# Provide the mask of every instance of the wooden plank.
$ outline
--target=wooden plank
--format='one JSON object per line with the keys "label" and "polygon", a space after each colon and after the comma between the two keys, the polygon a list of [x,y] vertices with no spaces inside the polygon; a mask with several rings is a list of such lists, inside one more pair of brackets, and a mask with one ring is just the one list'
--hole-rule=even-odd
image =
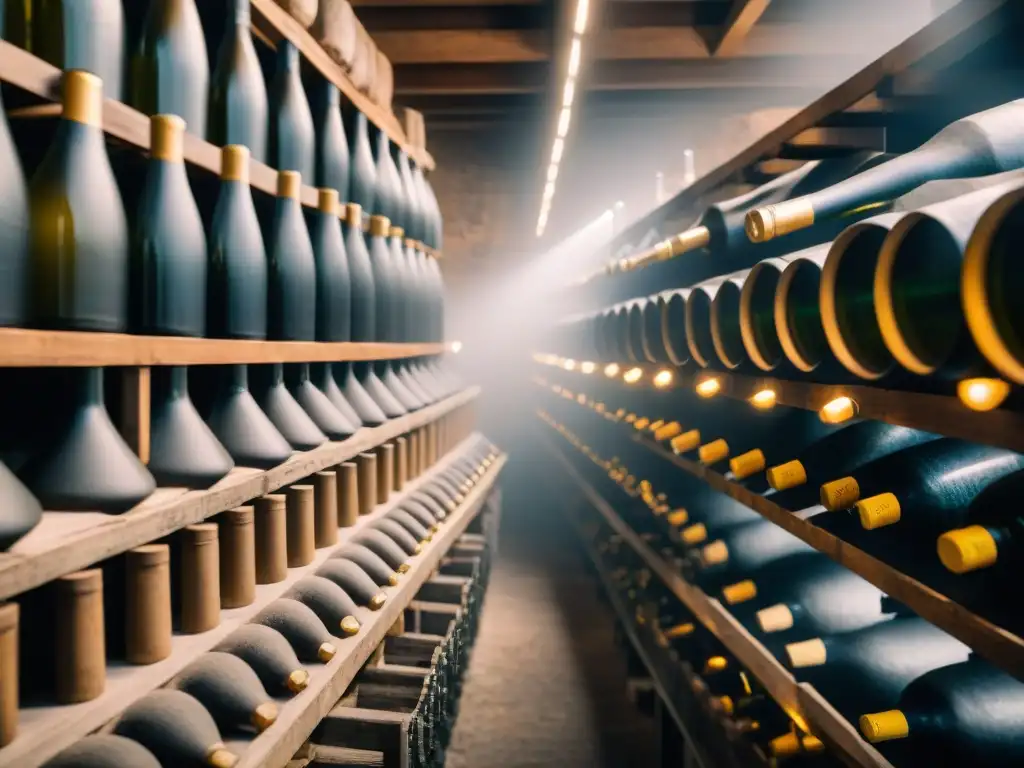
{"label": "wooden plank", "polygon": [[397,749],[408,727],[409,715],[401,713],[362,707],[336,706],[332,709],[318,726],[313,735],[316,745],[314,753],[319,752],[320,745],[386,752]]}
{"label": "wooden plank", "polygon": [[885,151],[886,145],[886,132],[884,127],[843,128],[839,127],[813,127],[800,132],[786,141],[786,146],[801,148],[819,148],[844,149],[852,151],[860,149],[869,149],[879,151]]}
{"label": "wooden plank", "polygon": [[261,341],[132,335],[126,334],[0,328],[0,367],[108,367],[112,366],[143,367],[158,365],[190,366],[195,365],[255,364],[279,362],[327,362],[388,359],[440,354],[447,348],[445,344],[423,344],[328,342]]}
{"label": "wooden plank", "polygon": [[649,440],[636,438],[639,443],[686,472],[701,479],[714,489],[730,496],[876,586],[891,597],[907,606],[921,617],[957,638],[992,663],[1019,677],[1024,676],[1024,639],[994,624],[931,588],[781,507],[764,497],[728,480],[718,472],[680,456]]}
{"label": "wooden plank", "polygon": [[279,768],[285,765],[352,682],[362,665],[404,610],[414,591],[426,581],[445,553],[479,511],[496,481],[508,457],[502,455],[494,462],[480,482],[471,490],[458,510],[448,517],[440,530],[413,561],[412,567],[403,577],[397,589],[402,591],[402,599],[391,599],[364,624],[361,632],[352,638],[354,647],[345,654],[340,653],[326,666],[326,673],[313,678],[308,688],[296,697],[281,705],[276,724],[247,744],[228,741],[227,745],[242,754],[236,768]]}
{"label": "wooden plank", "polygon": [[720,57],[729,55],[742,45],[744,40],[767,9],[772,0],[734,0],[733,4],[716,45],[714,47],[714,54]]}
{"label": "wooden plank", "polygon": [[580,489],[589,504],[612,530],[641,557],[650,569],[711,633],[715,635],[762,684],[766,690],[798,724],[826,741],[848,764],[862,768],[892,768],[891,764],[870,745],[862,740],[853,728],[808,685],[798,684],[789,672],[716,600],[708,597],[698,588],[688,583],[618,516],[612,507],[583,479],[557,446],[543,436],[546,446],[565,472]]}
{"label": "wooden plank", "polygon": [[359,91],[339,65],[326,53],[307,30],[272,0],[251,0],[253,26],[258,28],[272,40],[287,39],[297,47],[305,59],[327,79],[334,84],[349,101],[373,123],[386,133],[390,139],[407,150],[412,158],[428,170],[433,170],[433,165],[427,163],[427,158],[410,145],[397,119],[390,110],[377,105],[370,98]]}
{"label": "wooden plank", "polygon": [[[31,707],[20,710],[20,732],[11,744],[0,750],[0,767],[33,768],[44,763],[60,751],[110,720],[130,704],[173,677],[199,654],[211,649],[288,589],[299,579],[314,572],[334,552],[360,531],[398,505],[406,495],[445,467],[457,454],[458,447],[432,470],[351,528],[339,530],[339,544],[318,551],[315,560],[307,566],[290,569],[284,582],[257,586],[256,600],[248,606],[222,611],[220,624],[212,630],[197,635],[174,635],[171,656],[155,664],[140,666],[118,663],[108,666],[105,692],[93,701],[68,706]],[[344,681],[330,702],[336,702],[390,626],[439,562],[449,544],[455,540],[483,502],[483,492],[493,483],[496,473],[494,469],[470,494],[458,510],[446,520],[441,530],[420,554],[411,559],[411,567],[397,586],[384,588],[390,599],[380,611],[360,610],[361,631],[356,636],[335,639],[339,654],[327,665],[306,665],[313,681],[308,689],[281,708],[294,714],[296,709],[320,701],[317,694],[340,680]],[[289,729],[279,721],[253,742],[254,746],[270,734],[287,739]],[[276,765],[285,765],[312,730],[310,726]],[[235,741],[229,746],[238,753],[247,752],[240,764],[263,765],[259,762],[251,762],[244,742]],[[327,712],[328,706],[318,713],[317,721]],[[258,755],[268,751],[261,746]],[[501,459],[494,466],[500,469]]]}
{"label": "wooden plank", "polygon": [[121,515],[109,515],[92,512],[47,512],[37,527],[7,552],[0,554],[0,599],[13,596],[183,528],[343,462],[453,411],[478,396],[480,389],[472,387],[441,402],[371,429],[365,427],[344,442],[332,442],[311,451],[294,454],[287,462],[265,472],[249,468],[237,468],[209,490],[161,489],[131,511]]}

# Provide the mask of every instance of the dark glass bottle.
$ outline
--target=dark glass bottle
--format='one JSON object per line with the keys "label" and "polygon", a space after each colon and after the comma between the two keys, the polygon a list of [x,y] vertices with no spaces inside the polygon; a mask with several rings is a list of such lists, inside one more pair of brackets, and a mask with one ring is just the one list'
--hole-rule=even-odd
{"label": "dark glass bottle", "polygon": [[432,197],[423,169],[418,165],[413,165],[412,170],[412,182],[416,191],[416,199],[418,200],[422,219],[422,228],[419,239],[425,245],[432,247],[437,238],[434,203],[436,202]]}
{"label": "dark glass bottle", "polygon": [[188,131],[200,137],[206,137],[209,81],[209,65],[205,39],[195,0],[150,0],[144,28],[131,62],[131,105],[146,115],[176,115],[184,120]]}
{"label": "dark glass bottle", "polygon": [[403,549],[383,532],[371,529],[361,531],[357,536],[353,538],[352,543],[364,546],[372,551],[380,557],[393,569],[398,573],[404,573],[409,570],[408,556]]}
{"label": "dark glass bottle", "polygon": [[431,238],[427,243],[433,250],[439,253],[443,251],[443,222],[442,213],[434,190],[428,179],[424,178],[424,198],[426,201],[426,207],[429,212],[430,228]]}
{"label": "dark glass bottle", "polygon": [[0,552],[6,551],[37,525],[42,516],[42,508],[37,500],[8,468],[0,461],[0,515]]}
{"label": "dark glass bottle", "polygon": [[382,216],[386,216],[393,225],[404,227],[407,210],[399,175],[390,151],[390,142],[386,133],[378,128],[376,134],[374,143],[376,167],[377,200],[375,213]]}
{"label": "dark glass bottle", "polygon": [[318,428],[331,440],[343,440],[354,434],[357,428],[336,408],[327,395],[314,384],[311,374],[311,365],[306,363],[288,365],[285,378],[288,389],[296,401]]}
{"label": "dark glass bottle", "polygon": [[351,155],[350,160],[350,201],[369,213],[376,212],[377,174],[370,143],[367,117],[356,109],[354,113],[350,138]]}
{"label": "dark glass bottle", "polygon": [[786,647],[784,660],[800,681],[810,683],[845,717],[852,720],[864,713],[896,706],[903,689],[916,678],[936,668],[967,661],[971,649],[919,617],[897,618],[847,633],[825,635],[790,644]]}
{"label": "dark glass bottle", "polygon": [[282,40],[277,51],[277,70],[270,88],[269,165],[281,171],[296,171],[305,179],[313,180],[315,176],[316,139],[313,118],[301,79],[300,70],[300,59],[298,49],[290,41]]}
{"label": "dark glass bottle", "polygon": [[409,555],[414,555],[419,553],[422,549],[422,545],[400,525],[393,521],[384,518],[374,521],[372,527],[384,533],[395,542]]}
{"label": "dark glass bottle", "polygon": [[45,768],[121,768],[128,765],[134,768],[161,768],[160,762],[144,747],[135,741],[121,736],[106,734],[93,734],[80,739],[44,764]]}
{"label": "dark glass bottle", "polygon": [[[764,565],[792,554],[815,551],[812,547],[780,527],[762,519],[742,522],[724,528],[720,526],[709,533],[707,542],[700,549],[700,570],[697,576],[698,583],[710,593],[727,584],[735,582]],[[708,522],[705,527],[710,528],[715,524]]]}
{"label": "dark glass bottle", "polygon": [[252,39],[250,20],[250,5],[248,0],[226,0],[229,17],[224,36],[220,43],[209,92],[209,114],[208,139],[216,145],[236,145],[247,147],[256,161],[265,162],[267,158],[267,140],[269,107],[266,86]]}
{"label": "dark glass bottle", "polygon": [[391,509],[384,515],[384,519],[392,520],[396,522],[418,541],[422,543],[430,540],[432,536],[432,532],[415,517],[403,509]]}
{"label": "dark glass bottle", "polygon": [[63,114],[53,141],[29,186],[30,218],[30,250],[32,262],[32,314],[34,325],[50,328],[90,331],[124,331],[127,325],[128,231],[123,205],[107,155],[102,127],[103,83],[94,75],[78,70],[65,72],[63,79]]}
{"label": "dark glass bottle", "polygon": [[304,576],[289,590],[286,596],[309,607],[330,631],[340,637],[352,636],[359,632],[360,624],[357,618],[359,609],[343,588],[331,580],[319,575]]}
{"label": "dark glass bottle", "polygon": [[395,586],[398,582],[398,574],[381,558],[367,547],[357,544],[347,544],[331,558],[339,558],[352,562],[364,571],[379,586]]}
{"label": "dark glass bottle", "polygon": [[397,145],[393,145],[395,163],[401,184],[402,195],[406,208],[406,219],[405,228],[406,236],[414,240],[422,240],[424,227],[424,213],[423,206],[413,174],[411,161],[406,151]]}
{"label": "dark glass bottle", "polygon": [[359,605],[368,607],[372,610],[377,610],[383,606],[387,598],[386,593],[381,592],[374,580],[356,563],[339,556],[327,560],[317,571],[317,575],[332,581],[340,587]]}
{"label": "dark glass bottle", "polygon": [[27,6],[32,40],[31,49],[34,54],[63,70],[81,70],[92,73],[102,81],[107,97],[119,101],[123,100],[124,35],[125,31],[124,16],[121,0],[31,0]]}
{"label": "dark glass bottle", "polygon": [[220,193],[214,210],[208,243],[209,260],[207,286],[207,332],[211,338],[264,339],[267,331],[267,257],[249,183],[249,151],[243,146],[231,145],[222,148]]}
{"label": "dark glass bottle", "polygon": [[[28,243],[29,210],[26,183],[22,168],[5,114],[0,114],[0,155],[3,164],[0,170],[0,326],[14,326],[27,325],[29,321],[30,275],[31,264]],[[4,22],[4,15],[0,12],[0,31]]]}
{"label": "dark glass bottle", "polygon": [[1024,105],[1019,101],[1012,102],[954,121],[918,148],[814,193],[751,211],[746,218],[746,231],[752,241],[761,242],[802,229],[880,201],[890,201],[931,180],[985,176],[1021,167],[1024,157],[1016,130]]}
{"label": "dark glass bottle", "polygon": [[[400,343],[408,341],[407,329],[415,310],[414,303],[415,299],[411,282],[415,278],[409,273],[403,241],[404,231],[399,227],[390,227],[388,242],[389,255],[390,290],[393,308],[390,341]],[[434,400],[414,375],[410,367],[411,359],[403,358],[393,362],[392,368],[398,381],[411,396],[417,407],[421,407]]]}
{"label": "dark glass bottle", "polygon": [[348,200],[350,189],[350,161],[349,146],[341,113],[339,92],[336,86],[328,80],[322,78],[317,81],[314,120],[316,131],[316,154],[315,183],[318,187],[336,190],[338,197],[344,201]]}
{"label": "dark glass bottle", "polygon": [[268,338],[279,340],[310,341],[316,339],[316,268],[312,245],[299,200],[301,189],[301,178],[299,173],[289,170],[278,173],[276,205],[267,242],[269,269],[267,314],[268,318]]}
{"label": "dark glass bottle", "polygon": [[131,328],[135,333],[164,335],[203,336],[205,331],[207,276],[207,245],[202,221],[190,188],[183,161],[182,146],[185,125],[181,118],[173,115],[157,115],[151,118],[151,153],[131,241],[129,306]]}
{"label": "dark glass bottle", "polygon": [[261,611],[253,620],[255,624],[266,626],[275,630],[283,635],[303,662],[310,663],[328,663],[336,654],[336,646],[332,643],[333,638],[324,624],[311,609],[299,601],[288,598],[279,598]]}
{"label": "dark glass bottle", "polygon": [[230,455],[201,417],[190,399],[188,391],[187,368],[161,366],[152,370],[152,401],[149,469],[160,486],[179,486],[191,488],[208,488],[229,473],[235,464]]}
{"label": "dark glass bottle", "polygon": [[213,650],[232,654],[242,660],[255,672],[264,688],[273,696],[293,696],[308,687],[309,676],[287,639],[277,630],[259,623],[241,625]]}
{"label": "dark glass bottle", "polygon": [[212,651],[200,655],[172,680],[171,686],[196,698],[206,709],[220,728],[227,732],[250,731],[262,732],[276,721],[278,710],[256,674],[248,664],[237,656],[219,651]]}
{"label": "dark glass bottle", "polygon": [[238,465],[263,469],[268,469],[283,463],[291,454],[292,450],[289,443],[264,411],[260,408],[249,389],[248,380],[248,367],[244,365],[233,365],[223,371],[216,398],[204,416],[215,435]]}
{"label": "dark glass bottle", "polygon": [[228,768],[236,763],[237,757],[226,748],[213,718],[198,700],[186,693],[171,689],[158,689],[137,700],[122,712],[114,725],[113,732],[138,742],[152,753],[162,765],[204,765],[213,768]]}
{"label": "dark glass bottle", "polygon": [[860,716],[860,730],[870,743],[901,740],[893,754],[899,767],[934,765],[968,765],[980,768],[1008,768],[1024,763],[1024,684],[981,660],[972,659],[965,662],[938,668],[923,675],[909,684],[903,692],[895,709]]}

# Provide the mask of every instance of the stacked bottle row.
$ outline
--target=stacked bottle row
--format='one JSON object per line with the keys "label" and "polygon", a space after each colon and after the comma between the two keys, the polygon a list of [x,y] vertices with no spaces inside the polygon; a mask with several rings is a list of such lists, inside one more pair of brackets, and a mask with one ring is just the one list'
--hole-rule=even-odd
{"label": "stacked bottle row", "polygon": [[[443,292],[438,266],[381,215],[372,217],[369,233],[363,233],[360,206],[347,204],[342,228],[337,192],[322,188],[319,207],[306,222],[298,199],[299,177],[294,171],[281,172],[274,216],[260,225],[253,206],[245,147],[224,147],[220,193],[207,231],[190,192],[182,156],[182,122],[174,116],[155,116],[151,122],[153,148],[138,214],[129,233],[99,126],[102,83],[92,74],[70,70],[63,79],[64,112],[53,143],[32,181],[26,232],[3,257],[9,278],[0,289],[2,323],[71,330],[118,331],[231,338],[313,341],[440,341]],[[201,370],[191,394],[185,367],[154,368],[148,468],[128,449],[106,414],[103,370],[5,372],[4,387],[18,393],[18,410],[9,417],[31,434],[50,424],[51,441],[5,459],[45,508],[122,512],[148,496],[157,484],[205,489],[235,466],[276,467],[295,450],[306,450],[414,411],[455,392],[461,385],[437,358],[410,358],[394,361],[253,366],[252,394],[246,365]],[[0,516],[0,547],[7,548],[38,520],[38,503],[1,467],[6,505]],[[33,394],[46,389],[78,391],[76,407],[59,414]],[[26,225],[25,211],[5,220],[10,227]]]}
{"label": "stacked bottle row", "polygon": [[[564,391],[547,405],[589,461],[576,459],[581,471],[637,530],[650,535],[686,578],[723,603],[746,628],[800,680],[810,682],[897,766],[956,763],[984,766],[1016,766],[1024,755],[1024,684],[975,657],[966,645],[926,622],[870,584],[794,536],[629,438],[636,428],[650,429],[646,419],[595,407],[602,415],[589,412]],[[1017,613],[1005,599],[998,571],[989,570],[992,580],[956,595],[954,588],[968,570],[996,564],[988,546],[998,546],[999,527],[976,523],[987,515],[1004,516],[1005,493],[1020,481],[1020,458],[1015,454],[867,421],[832,428],[833,432],[801,445],[800,415],[772,413],[772,433],[791,447],[787,454],[771,443],[731,457],[731,478],[803,519],[824,528],[921,579],[942,569],[922,565],[931,540],[932,558],[948,569],[939,589],[976,608],[991,607],[1011,622]],[[676,422],[662,422],[650,438],[672,442],[680,454],[696,449],[703,463],[713,467],[731,454],[724,437],[698,446],[708,433],[706,425],[696,438]],[[729,435],[736,443],[744,434],[738,429]]]}
{"label": "stacked bottle row", "polygon": [[1024,383],[1024,325],[1013,308],[1013,261],[1006,255],[1019,239],[1024,189],[1024,135],[1018,125],[1024,102],[1015,101],[953,123],[917,149],[896,158],[865,154],[811,163],[748,194],[708,208],[698,226],[663,243],[647,263],[705,247],[705,258],[682,258],[636,274],[616,291],[627,300],[567,323],[561,344],[584,359],[667,363],[825,380],[856,379],[923,388],[922,376],[950,380],[997,375],[1017,384]]}
{"label": "stacked bottle row", "polygon": [[[316,673],[309,665],[327,664],[384,604],[416,557],[493,462],[496,452],[485,439],[468,443],[448,465],[387,512],[372,519],[337,547],[339,527],[355,526],[361,513],[373,510],[372,498],[385,500],[391,489],[376,475],[342,464],[339,472],[319,472],[310,483],[290,486],[285,493],[262,497],[255,504],[223,513],[211,522],[187,527],[168,542],[139,547],[94,569],[68,575],[2,606],[4,644],[10,644],[13,652],[4,658],[3,744],[15,741],[19,695],[23,706],[49,702],[63,705],[93,700],[105,691],[108,658],[132,665],[154,664],[172,655],[178,634],[200,635],[215,629],[221,621],[221,610],[252,606],[258,600],[257,586],[292,581],[283,595],[252,614],[250,621],[201,654],[168,683],[174,695],[158,692],[132,704],[113,731],[136,740],[152,751],[162,765],[234,763],[224,752],[220,734],[258,733],[274,724],[278,700],[302,692]],[[77,765],[72,756],[82,756],[95,749],[90,738],[70,748],[54,765]],[[288,571],[321,561],[315,571],[295,579]],[[358,498],[371,498],[370,510],[360,509]],[[200,704],[174,702],[186,693]],[[316,550],[333,547],[326,559]],[[385,478],[393,487],[400,484],[393,475]],[[358,487],[365,476],[373,486]]]}

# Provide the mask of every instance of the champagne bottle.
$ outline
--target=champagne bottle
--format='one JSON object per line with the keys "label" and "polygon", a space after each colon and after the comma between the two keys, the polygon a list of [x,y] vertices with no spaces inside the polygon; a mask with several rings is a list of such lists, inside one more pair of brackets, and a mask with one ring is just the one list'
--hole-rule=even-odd
{"label": "champagne bottle", "polygon": [[[408,328],[413,319],[416,308],[417,297],[414,283],[415,277],[410,269],[403,240],[404,232],[400,227],[391,227],[388,240],[391,271],[391,286],[394,303],[394,322],[391,335],[393,342],[411,342]],[[433,401],[435,397],[424,387],[424,383],[415,373],[410,358],[394,361],[395,374],[401,383],[412,395],[421,407]]]}
{"label": "champagne bottle", "polygon": [[199,656],[172,680],[171,686],[196,698],[212,716],[218,727],[226,731],[243,731],[253,728],[258,732],[262,732],[275,722],[278,712],[254,671],[240,657],[220,651],[210,651]]}
{"label": "champagne bottle", "polygon": [[393,160],[397,168],[399,178],[401,185],[402,195],[406,208],[406,222],[404,227],[407,235],[414,240],[422,240],[424,236],[424,215],[423,204],[419,196],[419,191],[414,181],[411,161],[406,151],[397,145],[393,145]]}
{"label": "champagne bottle", "polygon": [[32,322],[39,326],[69,330],[100,331],[124,331],[127,325],[128,231],[120,194],[107,156],[102,126],[103,81],[88,72],[74,70],[65,72],[62,83],[63,112],[53,142],[33,177],[29,189],[30,215],[29,223],[32,283]]}
{"label": "champagne bottle", "polygon": [[180,486],[190,488],[208,488],[229,473],[235,464],[230,455],[201,417],[190,399],[188,391],[187,368],[178,366],[161,366],[152,371],[152,406],[150,426],[150,456],[148,467],[159,486]]}
{"label": "champagne bottle", "polygon": [[[765,260],[755,266],[751,288],[749,333],[753,339],[747,350],[759,366],[780,364],[778,349],[798,371],[828,378],[839,377],[841,367],[829,348],[821,318],[820,299],[821,270],[832,243],[825,243],[797,251],[787,256]],[[774,288],[771,300],[771,324],[768,317],[767,295],[773,284]]]}
{"label": "champagne bottle", "polygon": [[419,501],[411,499],[407,499],[402,501],[398,508],[406,512],[419,521],[421,525],[428,529],[436,528],[438,519],[432,511]]}
{"label": "champagne bottle", "polygon": [[355,109],[350,134],[351,138],[350,173],[350,202],[369,213],[377,211],[376,204],[377,183],[376,170],[370,143],[367,117],[361,112]]}
{"label": "champagne bottle", "polygon": [[793,554],[815,552],[812,547],[773,523],[761,519],[737,524],[718,531],[718,536],[701,547],[700,554],[701,571],[697,574],[697,581],[709,593],[730,583],[736,582],[765,565]]}
{"label": "champagne bottle", "polygon": [[[14,326],[27,325],[29,321],[29,280],[31,265],[28,238],[29,209],[25,178],[5,114],[0,117],[0,156],[3,160],[0,188],[0,277],[0,326]],[[2,37],[4,19],[0,14],[0,37]]]}
{"label": "champagne bottle", "polygon": [[415,518],[407,512],[401,509],[396,508],[387,512],[382,518],[396,522],[418,541],[423,542],[429,540],[433,534]]}
{"label": "champagne bottle", "polygon": [[269,264],[268,301],[268,334],[271,339],[309,341],[316,339],[316,269],[313,248],[302,212],[299,197],[301,190],[301,175],[293,170],[285,170],[278,173],[276,205],[267,243]]}
{"label": "champagne bottle", "polygon": [[42,516],[42,507],[32,494],[4,464],[0,461],[0,499],[2,503],[0,515],[0,552],[5,552],[38,524]]}
{"label": "champagne bottle", "polygon": [[941,667],[918,677],[904,689],[896,708],[860,716],[860,731],[872,743],[901,740],[899,754],[907,759],[898,761],[899,765],[967,765],[990,768],[1019,765],[1024,758],[1024,684],[983,661],[973,659],[962,663]]}
{"label": "champagne bottle", "polygon": [[821,484],[849,474],[857,468],[875,460],[928,441],[936,440],[939,436],[921,431],[874,421],[861,421],[846,426],[809,446],[787,462],[770,467],[767,471],[767,479],[775,494],[766,494],[776,503],[790,510],[806,508],[820,499],[819,488]]}
{"label": "champagne bottle", "polygon": [[313,450],[327,441],[327,436],[301,406],[286,386],[284,379],[284,366],[280,364],[267,365],[256,368],[254,379],[254,391],[259,405],[273,425],[293,449],[301,451]]}
{"label": "champagne bottle", "polygon": [[343,588],[330,579],[316,575],[301,578],[288,592],[286,596],[309,607],[330,631],[338,637],[352,636],[359,632],[360,624],[357,618],[358,608]]}
{"label": "champagne bottle", "polygon": [[292,450],[288,441],[257,403],[248,387],[248,367],[244,365],[233,365],[223,371],[215,399],[204,414],[206,421],[217,438],[238,465],[263,469],[268,469],[283,463],[291,454]]}
{"label": "champagne bottle", "polygon": [[338,557],[328,559],[317,571],[317,575],[326,578],[338,586],[359,605],[367,606],[372,610],[379,610],[386,602],[387,594],[382,592],[366,572],[354,562]]}
{"label": "champagne bottle", "polygon": [[374,580],[377,586],[394,586],[398,584],[398,574],[380,557],[367,547],[359,544],[348,544],[340,549],[332,558],[338,558],[346,560],[355,564]]}
{"label": "champagne bottle", "polygon": [[315,132],[313,118],[301,79],[299,50],[289,40],[282,40],[277,50],[277,69],[270,87],[270,119],[268,139],[269,149],[268,164],[280,171],[295,171],[303,178],[311,180],[315,179]]}
{"label": "champagne bottle", "polygon": [[225,640],[218,644],[214,650],[236,656],[252,669],[265,689],[273,696],[290,696],[300,693],[308,686],[309,674],[302,666],[295,652],[283,634],[268,626],[254,623],[243,625],[234,630]]}
{"label": "champagne bottle", "polygon": [[417,502],[423,505],[434,516],[436,520],[443,520],[447,515],[449,510],[448,505],[455,507],[450,501],[446,504],[439,501],[420,488],[410,493],[409,499]]}
{"label": "champagne bottle", "polygon": [[113,733],[136,741],[152,753],[162,765],[204,765],[213,768],[230,768],[236,764],[237,756],[225,747],[215,721],[199,701],[189,694],[174,689],[157,689],[138,700],[124,710],[114,724]]}
{"label": "champagne bottle", "polygon": [[930,180],[985,176],[1021,167],[1024,162],[1024,152],[1020,151],[1016,128],[1023,105],[1020,101],[1012,101],[1000,106],[954,121],[918,148],[819,191],[776,204],[758,208],[747,214],[745,225],[748,236],[754,242],[763,242],[813,225],[818,221],[839,217],[850,211],[882,201],[891,201]]}
{"label": "champagne bottle", "polygon": [[298,600],[283,597],[274,601],[260,612],[253,620],[253,623],[271,628],[283,635],[292,647],[299,659],[306,663],[329,663],[337,653],[328,629],[318,616],[307,606]]}
{"label": "champagne bottle", "polygon": [[391,157],[388,138],[386,133],[378,128],[374,127],[372,140],[375,165],[375,181],[376,181],[374,214],[385,217],[399,226],[404,218],[404,206],[401,197],[400,183],[397,172]]}
{"label": "champagne bottle", "polygon": [[898,530],[922,542],[933,542],[937,536],[966,522],[973,504],[985,505],[984,491],[992,483],[1024,468],[1024,457],[1012,451],[946,438],[917,446],[860,467],[850,475],[824,484],[821,491],[823,505],[829,510],[843,510],[845,514],[833,516],[824,512],[811,518],[813,523],[837,532],[856,530],[856,524],[868,531],[899,524]]}
{"label": "champagne bottle", "polygon": [[132,329],[137,333],[163,335],[203,336],[205,331],[205,305],[207,277],[207,246],[202,221],[190,188],[183,160],[183,136],[185,124],[179,116],[160,114],[150,119],[150,157],[131,242],[130,273],[130,316]]}
{"label": "champagne bottle", "polygon": [[130,739],[120,736],[105,734],[91,734],[77,741],[44,764],[44,768],[122,768],[127,765],[136,768],[161,768],[160,762],[145,747]]}
{"label": "champagne bottle", "polygon": [[352,540],[353,543],[364,546],[372,551],[388,564],[388,566],[400,574],[408,571],[410,567],[407,554],[397,543],[384,533],[378,530],[370,529],[361,530]]}
{"label": "champagne bottle", "polygon": [[213,215],[208,242],[209,258],[207,288],[207,329],[210,336],[216,338],[262,339],[266,337],[267,323],[267,261],[263,238],[256,214],[249,182],[249,150],[243,146],[224,146],[221,152],[221,181],[219,194]]}
{"label": "champagne bottle", "polygon": [[383,518],[373,521],[371,527],[386,534],[390,538],[398,544],[408,555],[418,554],[422,549],[422,545],[399,524],[391,520]]}
{"label": "champagne bottle", "polygon": [[853,719],[862,713],[887,709],[896,706],[903,689],[916,678],[937,668],[966,661],[971,649],[919,617],[896,618],[847,633],[827,634],[787,645],[784,660],[800,681],[812,684],[843,716]]}
{"label": "champagne bottle", "polygon": [[318,211],[312,215],[311,237],[316,270],[316,339],[323,341],[350,341],[352,329],[351,298],[352,289],[345,243],[338,217],[338,193],[332,189],[319,189]]}
{"label": "champagne bottle", "polygon": [[[1017,502],[1024,476],[1021,472],[1014,472],[992,483],[969,505],[957,528],[942,533],[937,539],[937,551],[940,561],[947,570],[955,574],[962,574],[985,569],[993,569],[992,576],[997,579],[1019,568],[1020,559],[1019,550],[1022,539],[1022,520],[1017,511]],[[973,597],[989,592],[987,581],[980,580],[968,583]],[[992,591],[998,594],[999,588]]]}
{"label": "champagne bottle", "polygon": [[340,106],[339,91],[333,83],[324,78],[318,78],[316,84],[316,93],[314,121],[316,126],[315,183],[319,188],[335,189],[340,200],[348,200],[350,191],[350,161],[349,148]]}
{"label": "champagne bottle", "polygon": [[265,162],[267,158],[268,100],[265,82],[252,38],[249,0],[226,0],[229,18],[225,32],[218,49],[209,94],[209,116],[208,139],[216,145],[237,145],[248,148],[255,160]]}
{"label": "champagne bottle", "polygon": [[209,81],[210,73],[205,39],[195,0],[150,0],[143,31],[131,61],[131,105],[146,115],[175,115],[183,119],[189,131],[200,137],[206,137]]}
{"label": "champagne bottle", "polygon": [[121,0],[31,0],[25,5],[32,38],[31,49],[33,53],[61,70],[80,70],[92,73],[103,82],[107,97],[117,101],[123,100],[122,94],[124,51],[124,15]]}

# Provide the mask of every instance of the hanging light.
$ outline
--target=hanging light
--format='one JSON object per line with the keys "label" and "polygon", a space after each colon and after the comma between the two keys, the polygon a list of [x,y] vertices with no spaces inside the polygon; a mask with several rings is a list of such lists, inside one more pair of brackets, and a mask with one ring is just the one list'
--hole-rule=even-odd
{"label": "hanging light", "polygon": [[625,372],[623,375],[623,380],[628,384],[634,384],[640,381],[643,376],[643,370],[638,367],[633,367]]}
{"label": "hanging light", "polygon": [[700,397],[707,398],[711,398],[720,392],[721,388],[720,382],[717,378],[711,377],[703,380],[696,385],[696,392]]}
{"label": "hanging light", "polygon": [[580,371],[584,374],[592,374],[596,369],[596,363],[589,361],[585,361],[580,364]]}
{"label": "hanging light", "polygon": [[604,369],[604,374],[609,378],[613,378],[617,376],[621,368],[615,363],[611,363],[606,365]]}
{"label": "hanging light", "polygon": [[653,377],[653,383],[656,388],[662,389],[671,385],[674,377],[672,371],[667,369],[662,369]]}
{"label": "hanging light", "polygon": [[820,409],[819,414],[821,421],[828,424],[839,424],[856,417],[859,409],[857,403],[851,398],[847,396],[840,396],[828,402]]}
{"label": "hanging light", "polygon": [[992,410],[1000,406],[1010,394],[1010,386],[1005,380],[990,378],[973,378],[960,381],[957,386],[957,394],[962,403],[972,410],[980,412]]}
{"label": "hanging light", "polygon": [[757,392],[749,398],[749,402],[756,408],[760,410],[768,410],[772,408],[776,405],[777,397],[775,391],[769,388],[765,388]]}

